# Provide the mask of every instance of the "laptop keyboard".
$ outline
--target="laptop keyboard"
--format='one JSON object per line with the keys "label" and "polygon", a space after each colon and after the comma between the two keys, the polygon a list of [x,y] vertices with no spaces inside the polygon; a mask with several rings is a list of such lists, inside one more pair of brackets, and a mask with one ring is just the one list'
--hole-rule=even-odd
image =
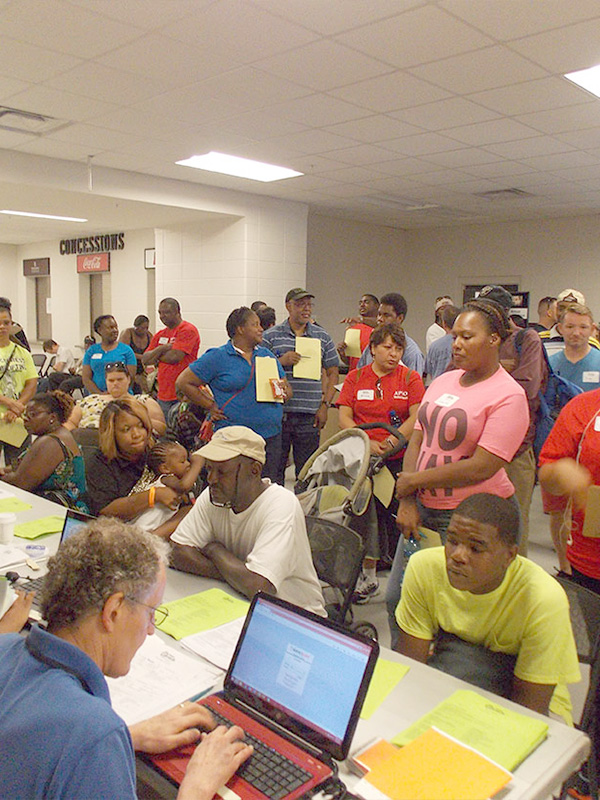
{"label": "laptop keyboard", "polygon": [[45,575],[32,579],[25,579],[18,582],[17,587],[23,589],[28,592],[35,591],[36,593],[33,602],[32,607],[38,611],[40,611],[40,593],[45,579]]}
{"label": "laptop keyboard", "polygon": [[[275,750],[269,747],[251,734],[246,733],[244,741],[254,747],[254,754],[236,771],[239,776],[271,800],[280,800],[304,784],[311,778],[311,774]],[[228,727],[232,727],[232,722],[216,712],[211,708],[211,712],[218,723]]]}

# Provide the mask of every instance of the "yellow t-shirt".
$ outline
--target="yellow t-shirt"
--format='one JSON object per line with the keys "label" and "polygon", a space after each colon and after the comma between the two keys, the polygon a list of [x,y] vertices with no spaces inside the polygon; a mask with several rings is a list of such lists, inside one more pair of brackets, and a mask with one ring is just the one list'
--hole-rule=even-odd
{"label": "yellow t-shirt", "polygon": [[[30,352],[23,347],[10,342],[8,346],[0,348],[0,375],[4,374],[0,381],[0,395],[14,399],[18,399],[28,379],[38,378],[38,374]],[[0,418],[4,416],[7,410],[6,406],[0,404]],[[5,366],[14,349],[14,353],[5,372]]]}
{"label": "yellow t-shirt", "polygon": [[470,643],[482,645],[493,651],[517,656],[514,673],[519,679],[533,683],[552,684],[556,686],[549,708],[572,724],[570,696],[566,684],[579,681],[580,673],[566,594],[557,582],[540,567],[528,559],[519,556],[509,565],[502,584],[492,592],[480,595],[452,588],[447,576],[444,547],[415,552],[408,563],[403,582],[401,599],[396,611],[397,624],[408,634],[421,639],[433,639],[440,628]]}

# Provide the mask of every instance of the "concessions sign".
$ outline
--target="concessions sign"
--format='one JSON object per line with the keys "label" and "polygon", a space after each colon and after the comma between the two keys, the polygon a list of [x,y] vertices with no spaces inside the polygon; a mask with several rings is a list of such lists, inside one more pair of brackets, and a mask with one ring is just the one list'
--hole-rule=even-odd
{"label": "concessions sign", "polygon": [[104,253],[97,253],[77,256],[77,273],[91,273],[110,272],[110,253],[106,252]]}

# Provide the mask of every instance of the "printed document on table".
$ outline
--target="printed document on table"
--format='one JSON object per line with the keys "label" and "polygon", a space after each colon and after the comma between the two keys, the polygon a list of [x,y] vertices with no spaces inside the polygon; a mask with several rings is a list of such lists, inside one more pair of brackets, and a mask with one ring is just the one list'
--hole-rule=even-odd
{"label": "printed document on table", "polygon": [[223,670],[227,670],[231,660],[246,617],[242,617],[231,622],[210,630],[188,636],[181,640],[181,644],[187,649],[206,659]]}
{"label": "printed document on table", "polygon": [[148,636],[133,658],[128,674],[119,678],[107,678],[113,709],[130,725],[149,718],[169,709],[185,700],[207,691],[220,680],[223,672],[214,666],[185,654],[167,644],[158,636]]}
{"label": "printed document on table", "polygon": [[301,355],[301,360],[293,366],[293,377],[316,380],[321,381],[321,340],[308,337],[296,337],[295,351]]}

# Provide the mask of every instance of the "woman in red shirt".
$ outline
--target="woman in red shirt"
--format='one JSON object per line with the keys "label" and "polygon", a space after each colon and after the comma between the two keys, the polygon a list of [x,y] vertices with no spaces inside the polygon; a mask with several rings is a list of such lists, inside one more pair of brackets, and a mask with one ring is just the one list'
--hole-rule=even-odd
{"label": "woman in red shirt", "polygon": [[[345,429],[372,422],[388,423],[398,428],[405,446],[412,433],[419,405],[425,390],[419,374],[400,363],[404,352],[405,336],[403,329],[398,323],[388,323],[375,329],[370,338],[370,346],[374,361],[363,368],[351,371],[344,382],[338,402],[340,428]],[[381,428],[366,431],[370,439],[372,454],[383,455],[397,444],[397,439]],[[399,471],[403,454],[402,449],[391,466],[393,472]]]}
{"label": "woman in red shirt", "polygon": [[[368,423],[378,422],[391,424],[399,430],[399,437],[393,436],[382,428],[367,430],[373,455],[384,455],[400,441],[403,446],[397,455],[391,458],[386,464],[395,477],[401,468],[404,450],[413,430],[419,405],[425,390],[419,374],[400,363],[404,352],[405,336],[403,329],[398,323],[394,322],[377,327],[370,336],[370,346],[374,361],[363,368],[351,371],[344,382],[338,402],[340,427],[345,429]],[[353,602],[366,602],[378,592],[378,582],[376,576],[377,557],[371,552],[363,563],[363,570],[358,582]],[[389,512],[381,506],[377,506],[379,526],[390,531],[395,527],[389,524]],[[376,549],[373,541],[370,551]]]}

